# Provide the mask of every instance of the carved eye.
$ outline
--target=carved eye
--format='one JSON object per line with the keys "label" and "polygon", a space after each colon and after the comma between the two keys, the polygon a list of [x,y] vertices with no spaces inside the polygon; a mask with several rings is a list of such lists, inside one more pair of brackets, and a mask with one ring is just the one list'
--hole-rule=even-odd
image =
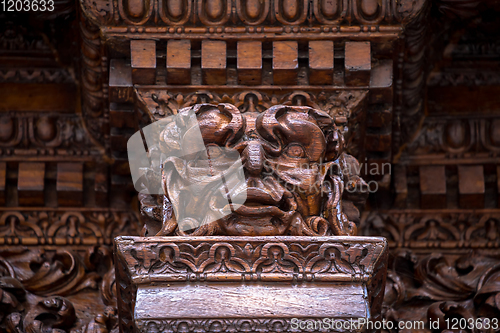
{"label": "carved eye", "polygon": [[198,155],[197,159],[202,160],[206,160],[210,159],[213,160],[218,158],[222,155],[222,151],[221,148],[216,145],[212,144],[207,144],[205,148],[207,149],[202,151],[198,154]]}
{"label": "carved eye", "polygon": [[219,146],[213,144],[209,144],[205,146],[206,150],[202,152],[201,151],[201,155],[202,159],[208,160],[209,159],[214,160],[218,158],[222,155],[222,151]]}
{"label": "carved eye", "polygon": [[207,154],[210,159],[216,159],[222,156],[223,154],[222,150],[219,146],[211,144],[206,146],[206,150]]}
{"label": "carved eye", "polygon": [[290,145],[286,148],[285,153],[288,156],[294,158],[302,158],[306,157],[306,155],[303,147],[297,144],[293,144],[291,145]]}

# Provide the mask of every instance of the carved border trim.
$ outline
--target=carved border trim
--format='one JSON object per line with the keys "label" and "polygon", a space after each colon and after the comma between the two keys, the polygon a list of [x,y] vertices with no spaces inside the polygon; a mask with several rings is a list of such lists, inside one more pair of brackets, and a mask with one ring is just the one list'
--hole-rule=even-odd
{"label": "carved border trim", "polygon": [[122,25],[137,26],[139,30],[145,25],[168,25],[174,30],[189,24],[196,26],[200,23],[208,27],[213,31],[222,32],[219,27],[228,22],[239,25],[243,24],[258,31],[258,26],[263,22],[273,25],[278,22],[283,25],[290,25],[289,30],[295,32],[297,26],[313,22],[328,25],[335,25],[356,23],[366,25],[390,24],[404,22],[420,11],[424,1],[402,1],[386,0],[368,3],[355,0],[339,0],[326,6],[318,1],[310,2],[306,0],[291,1],[289,0],[261,1],[258,7],[247,4],[241,0],[213,0],[214,6],[207,6],[208,0],[196,0],[178,1],[173,4],[163,0],[141,1],[132,6],[123,0],[101,0],[97,1],[81,0],[81,8],[87,17],[100,25]]}
{"label": "carved border trim", "polygon": [[390,248],[439,248],[443,249],[490,248],[500,248],[500,210],[496,209],[471,210],[463,209],[453,209],[451,210],[442,210],[438,212],[434,210],[392,210],[367,213],[363,215],[361,230],[368,236],[374,234],[386,237]]}
{"label": "carved border trim", "polygon": [[333,38],[355,38],[375,40],[382,37],[384,40],[400,38],[403,31],[402,26],[389,26],[371,27],[370,30],[364,30],[364,27],[360,26],[324,27],[319,26],[315,27],[296,27],[297,31],[291,31],[285,30],[290,27],[262,27],[257,30],[252,27],[220,27],[220,31],[212,31],[208,28],[202,27],[178,27],[180,28],[156,27],[139,28],[133,27],[115,27],[105,26],[101,28],[103,36],[107,38],[148,39],[156,39],[161,40],[174,38],[195,40],[198,39],[216,38],[220,40],[229,40],[236,39],[240,40],[265,38],[274,40],[303,39],[330,40]]}
{"label": "carved border trim", "polygon": [[136,284],[147,284],[154,282],[221,281],[219,280],[248,282],[263,281],[290,281],[298,283],[305,282],[367,282],[373,277],[374,269],[385,250],[386,242],[383,238],[349,237],[253,237],[153,237],[148,238],[123,236],[115,239],[117,255],[123,258],[129,270],[131,280]]}
{"label": "carved border trim", "polygon": [[[358,282],[366,284],[372,312],[379,313],[382,301],[388,253],[386,239],[377,237],[296,237],[292,236],[244,237],[136,237],[123,236],[115,238],[115,249],[116,281],[120,320],[120,328],[122,332],[133,332],[136,327],[134,319],[135,300],[138,285],[156,283],[186,283],[212,281],[244,283],[257,283],[265,281],[273,281],[277,283],[304,283],[321,281],[333,283]],[[160,322],[149,321],[138,325],[149,329],[149,325],[165,325]],[[196,329],[203,329],[201,323],[192,323]],[[260,320],[251,317],[251,321]],[[170,332],[163,327],[162,331]]]}
{"label": "carved border trim", "polygon": [[[159,319],[137,320],[137,328],[139,332],[159,332],[166,333],[189,332],[197,332],[201,333],[210,332],[229,332],[234,333],[263,332],[305,332],[298,327],[295,329],[291,318],[272,319],[266,318],[237,318],[233,319],[221,318],[215,318],[211,319],[186,319],[164,320]],[[343,329],[345,321],[345,327],[349,327],[350,323],[348,319],[335,318],[335,322],[331,321],[332,325],[338,325],[339,329],[335,328],[335,332],[356,332],[359,330],[349,330]],[[296,318],[304,322],[312,321],[314,322],[323,321],[324,318]]]}
{"label": "carved border trim", "polygon": [[0,245],[82,245],[111,244],[114,237],[120,234],[137,234],[139,230],[138,218],[133,212],[108,209],[87,209],[83,208],[51,209],[27,209],[11,207],[0,207]]}

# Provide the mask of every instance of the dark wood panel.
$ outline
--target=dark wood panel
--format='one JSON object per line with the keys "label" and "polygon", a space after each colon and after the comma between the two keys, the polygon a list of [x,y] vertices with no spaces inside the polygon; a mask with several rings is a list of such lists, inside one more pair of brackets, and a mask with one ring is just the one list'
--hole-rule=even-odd
{"label": "dark wood panel", "polygon": [[0,112],[13,111],[29,111],[52,112],[75,112],[77,97],[77,90],[75,85],[71,84],[52,84],[48,83],[44,84],[22,83],[0,83],[0,99],[2,102],[0,108]]}

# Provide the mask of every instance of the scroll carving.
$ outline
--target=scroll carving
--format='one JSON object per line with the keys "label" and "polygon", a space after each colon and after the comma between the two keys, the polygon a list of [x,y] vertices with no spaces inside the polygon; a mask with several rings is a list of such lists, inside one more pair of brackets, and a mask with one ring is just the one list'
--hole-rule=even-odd
{"label": "scroll carving", "polygon": [[[110,248],[103,246],[89,249],[81,254],[76,250],[31,250],[20,247],[0,251],[0,322],[7,333],[23,332],[40,333],[51,331],[68,332],[78,329],[88,333],[93,332],[106,332],[117,324],[116,306],[115,295],[110,298],[105,297],[115,292],[111,290],[114,283],[114,274],[113,263]],[[77,313],[81,295],[90,295],[95,298],[95,308],[87,312],[96,313],[94,319],[81,321]],[[102,299],[98,298],[98,289],[101,293]],[[112,271],[113,275],[105,274]]]}
{"label": "scroll carving", "polygon": [[[446,319],[455,318],[475,322],[479,319],[490,324],[491,329],[497,330],[499,323],[494,321],[500,317],[500,305],[498,301],[500,293],[499,282],[500,276],[498,256],[492,256],[476,253],[472,256],[467,254],[441,254],[419,255],[411,251],[402,251],[396,256],[389,272],[384,301],[384,316],[386,320],[394,321],[409,320],[422,320],[428,328],[430,321],[438,323],[438,327],[433,327],[442,331],[447,329]],[[403,314],[411,307],[411,315]],[[447,326],[451,328],[451,323]]]}
{"label": "scroll carving", "polygon": [[[311,238],[303,237],[294,242],[267,242],[260,238],[218,237],[217,243],[205,238],[174,237],[172,242],[164,241],[169,238],[163,238],[159,245],[154,238],[148,239],[121,237],[119,249],[127,266],[133,268],[130,275],[132,282],[138,284],[159,280],[167,282],[192,281],[217,281],[224,276],[226,280],[237,281],[272,281],[274,276],[280,276],[280,281],[293,281],[297,283],[316,281],[341,281],[348,276],[357,281],[369,281],[376,272],[375,266],[384,251],[384,244],[375,242],[375,238],[367,238],[367,243],[362,238],[354,238],[346,243],[329,242],[327,238],[315,238],[318,242],[313,242]],[[299,240],[305,241],[311,245],[305,249]]]}
{"label": "scroll carving", "polygon": [[484,248],[498,248],[500,244],[499,238],[500,234],[500,216],[496,210],[460,211],[452,210],[438,213],[429,211],[418,213],[410,211],[404,211],[373,213],[367,215],[363,222],[363,234],[368,235],[383,235],[388,241],[390,246],[396,248],[448,248],[452,249],[467,248],[479,249]]}
{"label": "scroll carving", "polygon": [[73,211],[63,212],[55,211],[29,212],[8,210],[0,212],[0,244],[42,245],[47,244],[71,245],[86,244],[90,245],[99,244],[111,244],[116,235],[125,234],[137,234],[139,228],[136,216],[127,212],[96,211],[92,212]]}

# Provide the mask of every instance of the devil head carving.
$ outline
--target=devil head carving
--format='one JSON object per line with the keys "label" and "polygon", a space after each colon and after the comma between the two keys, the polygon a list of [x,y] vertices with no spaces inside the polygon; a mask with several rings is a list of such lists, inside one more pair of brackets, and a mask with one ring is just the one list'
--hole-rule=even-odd
{"label": "devil head carving", "polygon": [[[236,235],[240,236],[295,235],[319,236],[324,235],[355,235],[359,214],[356,205],[363,204],[367,193],[367,185],[356,173],[359,168],[356,159],[344,152],[344,138],[328,114],[310,107],[276,105],[262,112],[251,112],[241,113],[235,106],[228,104],[199,104],[192,107],[179,110],[177,120],[166,123],[159,132],[160,144],[156,153],[161,154],[160,171],[151,171],[148,177],[160,177],[164,195],[140,193],[143,215],[146,220],[145,235]],[[202,149],[194,148],[201,146],[194,140],[203,141]]]}

